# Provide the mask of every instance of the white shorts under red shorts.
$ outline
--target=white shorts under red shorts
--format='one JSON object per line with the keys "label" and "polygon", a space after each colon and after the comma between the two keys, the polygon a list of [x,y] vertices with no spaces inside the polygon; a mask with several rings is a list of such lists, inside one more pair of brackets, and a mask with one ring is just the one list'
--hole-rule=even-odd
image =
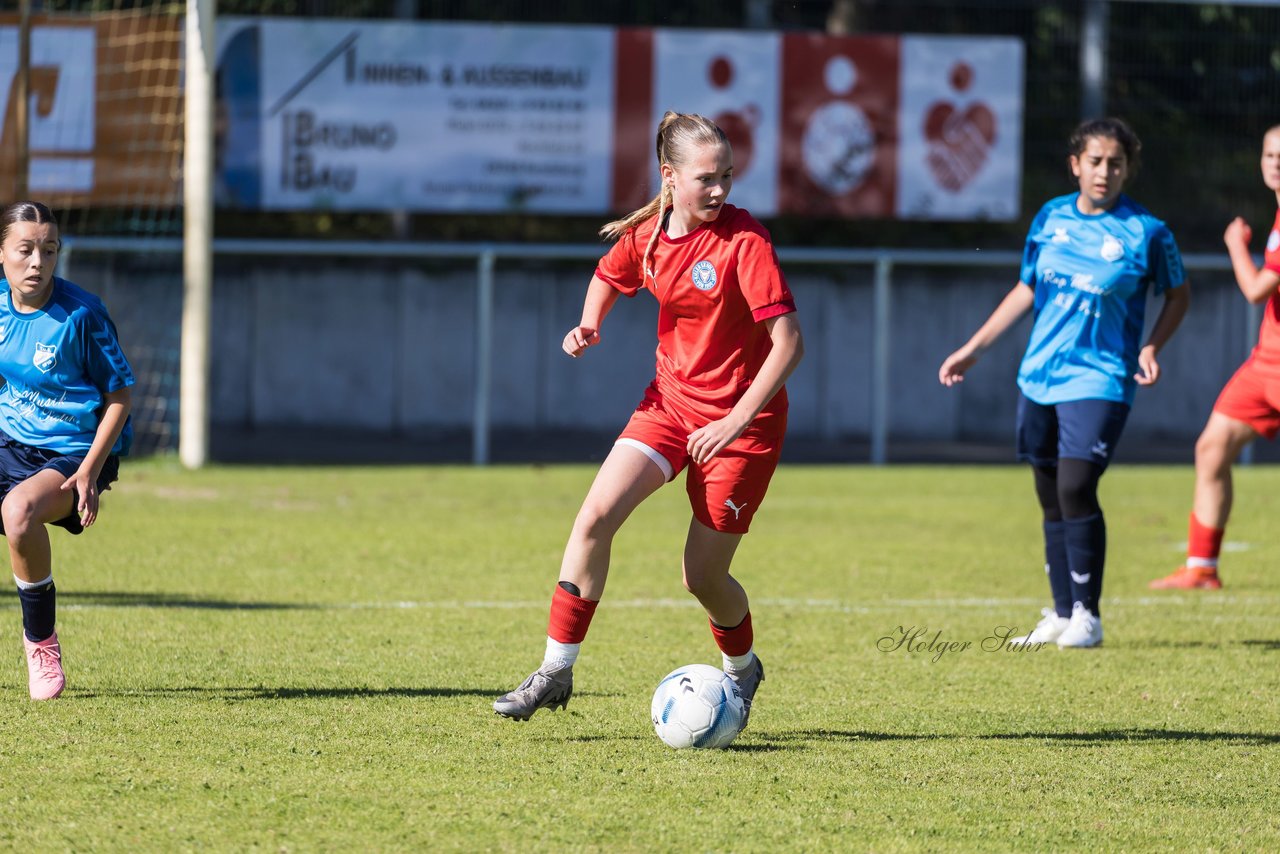
{"label": "white shorts under red shorts", "polygon": [[1280,374],[1273,370],[1260,369],[1254,358],[1245,361],[1223,388],[1213,408],[1217,412],[1247,424],[1267,439],[1273,439],[1280,430]]}
{"label": "white shorts under red shorts", "polygon": [[757,419],[738,438],[712,459],[701,465],[692,464],[687,448],[688,436],[695,428],[663,406],[660,395],[651,389],[618,438],[618,443],[637,447],[652,457],[655,452],[667,466],[655,459],[672,480],[688,465],[686,488],[695,518],[708,528],[727,533],[747,533],[753,516],[763,500],[772,476],[778,465],[786,423],[786,415],[768,415]]}

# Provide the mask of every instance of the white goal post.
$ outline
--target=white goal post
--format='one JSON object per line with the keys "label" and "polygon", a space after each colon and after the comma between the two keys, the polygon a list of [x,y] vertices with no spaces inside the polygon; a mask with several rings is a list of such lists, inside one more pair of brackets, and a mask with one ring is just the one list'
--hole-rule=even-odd
{"label": "white goal post", "polygon": [[207,463],[209,452],[209,405],[213,214],[213,156],[215,0],[187,0],[185,35],[185,150],[183,174],[184,209],[183,290],[180,385],[179,456],[181,463],[192,470]]}

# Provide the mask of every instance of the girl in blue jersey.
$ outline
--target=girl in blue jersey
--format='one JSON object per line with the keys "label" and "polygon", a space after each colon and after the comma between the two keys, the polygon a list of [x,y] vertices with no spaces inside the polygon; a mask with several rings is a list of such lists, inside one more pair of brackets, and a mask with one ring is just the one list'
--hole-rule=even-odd
{"label": "girl in blue jersey", "polygon": [[[1179,250],[1168,227],[1120,191],[1136,170],[1140,141],[1122,120],[1110,118],[1081,123],[1069,141],[1069,165],[1079,190],[1046,202],[1030,226],[1019,281],[970,340],[943,361],[938,378],[947,387],[959,382],[992,343],[1031,309],[1035,319],[1018,374],[1017,452],[1033,466],[1036,493],[1042,508],[1046,563],[1054,604],[1030,633],[1014,639],[1017,644],[1055,642],[1062,648],[1098,646],[1103,638],[1099,609],[1106,544],[1105,522],[1097,497],[1098,483],[1114,453],[1138,385],[1152,385],[1161,377],[1157,356],[1184,317],[1190,298]],[[1145,344],[1141,343],[1147,292],[1164,296],[1164,304]]]}
{"label": "girl in blue jersey", "polygon": [[129,420],[133,374],[120,348],[114,326],[100,300],[70,282],[53,276],[60,244],[57,222],[48,208],[36,202],[20,202],[0,211],[0,251],[5,279],[0,282],[0,466],[0,516],[21,604],[31,698],[41,700],[57,697],[66,685],[55,628],[55,588],[52,577],[50,539],[45,524],[57,525],[77,535],[98,518],[99,496],[117,477],[119,456],[126,452],[131,434]]}

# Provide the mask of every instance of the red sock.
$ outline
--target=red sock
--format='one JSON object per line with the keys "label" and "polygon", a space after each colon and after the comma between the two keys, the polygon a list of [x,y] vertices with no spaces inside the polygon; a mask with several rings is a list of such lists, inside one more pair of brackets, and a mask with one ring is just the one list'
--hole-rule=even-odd
{"label": "red sock", "polygon": [[730,628],[722,627],[709,620],[711,629],[716,644],[723,653],[730,656],[742,656],[751,650],[753,643],[753,631],[749,611],[744,619],[737,626]]}
{"label": "red sock", "polygon": [[557,585],[553,595],[547,634],[553,640],[559,643],[581,643],[586,635],[598,602],[577,596]]}
{"label": "red sock", "polygon": [[1219,556],[1221,545],[1225,530],[1203,526],[1192,512],[1189,522],[1187,557],[1216,561]]}

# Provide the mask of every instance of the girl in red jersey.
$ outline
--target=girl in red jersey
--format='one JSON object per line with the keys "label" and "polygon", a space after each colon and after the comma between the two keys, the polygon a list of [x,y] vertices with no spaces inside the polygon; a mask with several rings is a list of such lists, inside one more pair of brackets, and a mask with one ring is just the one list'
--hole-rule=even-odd
{"label": "girl in red jersey", "polygon": [[791,293],[780,269],[768,232],[746,211],[725,203],[733,180],[732,150],[724,131],[702,116],[667,112],[656,135],[662,189],[648,205],[601,228],[601,235],[618,241],[600,261],[588,289],[580,322],[565,335],[562,349],[574,358],[601,341],[600,325],[619,297],[647,290],[660,301],[656,376],[598,473],[572,528],[552,601],[544,663],[516,689],[494,701],[497,714],[525,721],[540,708],[564,708],[572,693],[572,668],[605,585],[613,537],[639,503],[688,466],[686,486],[693,512],[683,554],[683,583],[705,608],[727,672],[739,686],[747,712],[765,672],[755,652],[747,594],[729,572],[731,560],[763,498],[779,458],[788,413],[784,382],[802,358],[802,337]]}
{"label": "girl in red jersey", "polygon": [[[1239,288],[1250,303],[1267,303],[1256,348],[1223,388],[1195,447],[1196,482],[1189,524],[1187,557],[1184,565],[1168,576],[1149,583],[1152,589],[1221,589],[1221,581],[1217,572],[1218,557],[1233,498],[1231,468],[1244,446],[1260,435],[1272,440],[1280,429],[1280,233],[1280,209],[1266,243],[1263,269],[1256,267],[1250,254],[1251,228],[1237,216],[1227,227],[1224,237]],[[1274,194],[1280,206],[1280,125],[1273,126],[1264,135],[1261,162],[1264,183]]]}

